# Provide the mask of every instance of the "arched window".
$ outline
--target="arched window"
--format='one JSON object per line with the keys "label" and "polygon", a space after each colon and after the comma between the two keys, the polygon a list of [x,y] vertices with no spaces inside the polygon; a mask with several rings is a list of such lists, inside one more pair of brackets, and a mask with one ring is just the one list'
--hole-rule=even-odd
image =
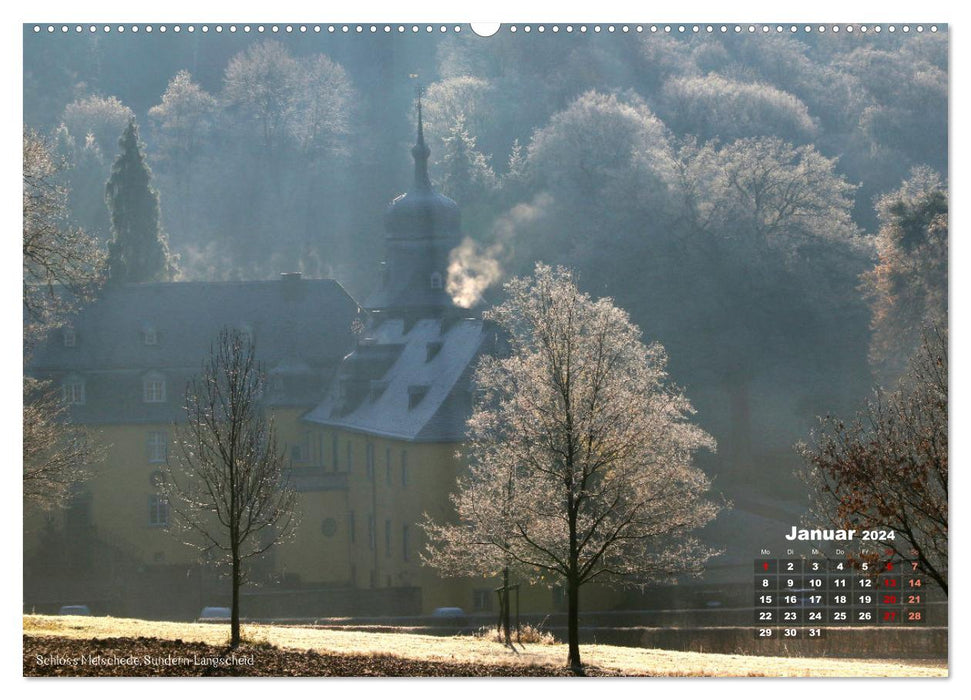
{"label": "arched window", "polygon": [[146,403],[161,403],[166,401],[166,384],[164,376],[157,372],[151,372],[143,377],[143,401]]}

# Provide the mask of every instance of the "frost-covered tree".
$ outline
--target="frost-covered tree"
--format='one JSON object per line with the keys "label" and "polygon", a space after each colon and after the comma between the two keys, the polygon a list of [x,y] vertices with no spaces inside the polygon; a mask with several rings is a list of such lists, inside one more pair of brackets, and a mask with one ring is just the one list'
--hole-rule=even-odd
{"label": "frost-covered tree", "polygon": [[120,135],[134,116],[131,109],[114,96],[104,97],[92,95],[74,101],[66,106],[62,116],[62,122],[67,128],[72,136],[81,144],[89,133],[94,137],[95,142],[102,152],[109,153],[113,150]]}
{"label": "frost-covered tree", "polygon": [[49,382],[25,376],[23,380],[23,498],[25,506],[49,509],[67,504],[75,488],[90,475],[90,467],[103,458],[104,449],[96,445],[86,429],[72,422],[68,405],[64,403],[58,389]]}
{"label": "frost-covered tree", "polygon": [[531,224],[527,235],[518,236],[517,253],[528,260],[549,259],[576,267],[591,279],[631,253],[630,244],[650,239],[667,228],[673,156],[668,130],[640,98],[632,94],[610,95],[589,91],[576,98],[563,110],[553,115],[547,124],[535,132],[528,149],[529,182],[537,194],[547,193],[549,204]]}
{"label": "frost-covered tree", "polygon": [[464,118],[460,113],[450,126],[442,139],[442,152],[438,160],[436,169],[440,174],[440,188],[443,194],[456,200],[465,208],[487,200],[496,186],[496,176],[485,155],[477,149],[475,137],[470,134],[466,126]]}
{"label": "frost-covered tree", "polygon": [[[104,254],[96,241],[67,221],[67,192],[58,179],[62,165],[52,153],[53,146],[26,127],[23,131],[23,266],[24,358],[26,362],[34,345],[96,292],[103,274]],[[64,503],[74,485],[85,476],[84,469],[99,457],[83,430],[70,424],[67,408],[51,383],[25,376],[23,380],[23,495],[26,504],[50,506]]]}
{"label": "frost-covered tree", "polygon": [[468,426],[469,473],[459,478],[453,498],[459,524],[424,522],[428,543],[424,559],[447,575],[495,575],[508,565],[533,581],[565,586],[568,598],[569,664],[580,673],[578,619],[580,588],[593,581],[629,587],[700,571],[713,552],[694,539],[692,531],[710,521],[720,508],[703,498],[710,485],[704,473],[692,466],[693,453],[702,448],[714,449],[714,439],[688,421],[694,409],[682,392],[667,381],[664,350],[658,344],[644,345],[640,331],[610,299],[594,300],[578,290],[570,271],[537,264],[533,277],[513,279],[504,286],[509,298],[486,315],[509,335],[509,356],[482,358],[475,377],[479,393]]}
{"label": "frost-covered tree", "polygon": [[303,59],[299,64],[297,83],[295,87],[295,111],[291,126],[291,133],[301,153],[313,159],[322,158],[333,162],[335,155],[346,156],[349,150],[344,140],[351,132],[351,120],[354,107],[355,95],[350,79],[343,67],[322,53]]}
{"label": "frost-covered tree", "polygon": [[[785,357],[811,363],[811,355],[844,358],[846,344],[860,342],[845,333],[846,321],[864,312],[857,293],[858,277],[868,262],[870,251],[851,218],[854,187],[836,172],[836,160],[825,157],[810,146],[796,147],[778,138],[742,139],[727,145],[686,143],[678,155],[680,212],[661,287],[673,291],[679,313],[692,318],[692,328],[683,339],[698,364],[712,369],[714,379],[726,389],[732,426],[727,455],[738,471],[752,468],[751,383],[771,358]],[[841,334],[822,331],[831,323]]]}
{"label": "frost-covered tree", "polygon": [[506,171],[503,176],[504,181],[508,179],[518,183],[525,180],[527,163],[525,150],[519,140],[515,139],[510,150]]}
{"label": "frost-covered tree", "polygon": [[71,220],[90,234],[104,240],[108,238],[110,226],[109,216],[104,199],[104,188],[111,171],[111,157],[117,147],[118,139],[134,115],[131,109],[115,97],[101,97],[93,95],[76,100],[67,105],[63,111],[57,137],[59,154],[64,157],[68,167],[65,173],[65,178],[70,190],[69,205]]}
{"label": "frost-covered tree", "polygon": [[193,161],[197,158],[213,124],[218,102],[195,81],[187,70],[180,70],[170,81],[158,104],[149,109],[149,115],[157,127],[159,135],[159,154],[171,163],[178,180],[186,179]]}
{"label": "frost-covered tree", "polygon": [[109,246],[109,275],[112,281],[124,283],[170,280],[175,274],[175,262],[169,255],[167,241],[161,229],[158,193],[152,185],[152,175],[143,154],[135,121],[131,120],[119,141],[120,151],[113,165],[111,176],[107,182],[105,199],[111,215],[112,240]]}
{"label": "frost-covered tree", "polygon": [[268,154],[274,154],[282,147],[295,108],[299,78],[299,64],[279,42],[268,41],[255,44],[233,57],[226,69],[222,96],[225,103],[233,109],[238,110],[241,124],[255,122],[258,126],[259,143]]}
{"label": "frost-covered tree", "polygon": [[528,174],[527,151],[518,139],[514,139],[506,164],[506,169],[497,179],[499,196],[504,203],[512,204],[520,202],[526,194],[528,183]]}
{"label": "frost-covered tree", "polygon": [[166,201],[175,201],[179,227],[184,236],[191,227],[189,213],[194,193],[192,189],[193,174],[212,130],[216,115],[217,105],[216,99],[194,81],[189,71],[181,70],[170,81],[160,103],[149,110],[149,115],[157,129],[160,157],[167,172],[171,175],[175,195]]}
{"label": "frost-covered tree", "polygon": [[321,239],[321,221],[327,221],[326,236],[346,225],[342,218],[355,181],[340,169],[356,145],[360,156],[362,144],[349,138],[356,123],[357,98],[350,77],[341,65],[321,53],[297,58],[284,45],[272,41],[254,44],[233,57],[226,68],[220,102],[225,106],[217,138],[225,139],[212,172],[223,172],[228,168],[238,171],[238,176],[228,181],[217,177],[210,196],[218,210],[217,230],[233,232],[225,247],[234,265],[252,275],[262,276],[274,271],[265,252],[268,236],[276,237],[274,253],[280,264],[294,268],[302,264],[304,248],[325,246],[333,256],[337,241]]}
{"label": "frost-covered tree", "polygon": [[839,58],[835,63],[839,69],[857,78],[868,103],[860,116],[857,135],[873,151],[888,151],[903,168],[919,163],[927,163],[939,170],[945,169],[947,161],[948,81],[946,57],[940,66],[933,60],[937,52],[922,55],[914,52],[920,44],[930,41],[946,48],[946,36],[932,37],[928,36],[915,42],[907,42],[901,50],[888,51],[865,45]]}
{"label": "frost-covered tree", "polygon": [[640,98],[633,95],[618,96],[589,91],[574,100],[565,110],[553,115],[548,124],[534,134],[529,150],[529,167],[542,185],[566,208],[574,202],[597,206],[599,215],[621,207],[655,204],[666,188],[666,170],[670,167],[671,151],[667,129]]}
{"label": "frost-covered tree", "polygon": [[797,147],[774,136],[738,140],[723,147],[711,142],[683,156],[691,161],[691,170],[682,172],[682,186],[695,187],[690,191],[682,189],[681,194],[691,198],[684,201],[693,228],[726,237],[744,230],[749,233],[740,243],[747,249],[740,253],[749,256],[757,246],[779,248],[794,253],[806,240],[824,238],[853,242],[857,233],[850,216],[854,187],[837,174],[835,159],[825,157],[812,146]]}
{"label": "frost-covered tree", "polygon": [[768,135],[780,136],[794,141],[805,142],[815,135],[816,127],[804,103],[793,95],[767,84],[735,81],[714,73],[703,77],[689,77],[673,79],[666,83],[663,90],[665,108],[661,114],[671,116],[666,120],[682,132],[694,134],[707,139],[716,137],[726,141],[744,137]]}
{"label": "frost-covered tree", "polygon": [[53,146],[34,131],[24,128],[23,133],[23,300],[26,318],[25,341],[33,341],[58,324],[80,304],[90,299],[103,276],[104,254],[96,240],[69,222],[68,200],[69,192],[60,179],[64,165],[53,153]]}
{"label": "frost-covered tree", "polygon": [[[423,92],[422,99],[426,133],[433,138],[443,139],[460,118],[472,136],[478,138],[487,129],[494,128],[499,119],[498,111],[503,105],[500,95],[496,95],[496,87],[492,82],[470,74],[446,79],[429,85]],[[431,144],[433,153],[442,151],[435,144]]]}
{"label": "frost-covered tree", "polygon": [[946,327],[948,311],[948,191],[939,174],[925,167],[914,169],[900,188],[882,197],[876,207],[881,225],[876,237],[877,264],[863,275],[864,289],[871,303],[872,323],[871,360],[882,369],[895,374],[903,369],[904,361],[920,343],[922,329],[934,325]]}

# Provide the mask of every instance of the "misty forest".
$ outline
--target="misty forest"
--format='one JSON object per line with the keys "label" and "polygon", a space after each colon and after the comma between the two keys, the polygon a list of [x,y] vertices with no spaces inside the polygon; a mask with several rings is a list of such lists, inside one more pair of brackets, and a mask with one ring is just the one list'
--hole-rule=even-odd
{"label": "misty forest", "polygon": [[416,91],[420,85],[432,184],[462,208],[462,243],[451,252],[447,289],[460,307],[489,307],[502,301],[502,282],[531,272],[536,262],[571,267],[582,290],[624,308],[647,340],[665,347],[671,380],[691,398],[697,424],[717,440],[717,451],[697,455],[715,490],[734,502],[736,517],[769,517],[781,507],[798,514],[808,505],[795,443],[808,438],[820,415],[852,415],[876,385],[893,385],[920,344],[925,325],[947,326],[948,34],[772,33],[704,35],[504,32],[485,40],[464,29],[460,34],[228,34],[24,34],[24,121],[62,158],[70,222],[95,237],[110,254],[112,164],[136,137],[157,195],[165,263],[155,267],[157,280],[263,280],[288,272],[336,279],[356,299],[363,299],[379,280],[385,206],[412,181]]}

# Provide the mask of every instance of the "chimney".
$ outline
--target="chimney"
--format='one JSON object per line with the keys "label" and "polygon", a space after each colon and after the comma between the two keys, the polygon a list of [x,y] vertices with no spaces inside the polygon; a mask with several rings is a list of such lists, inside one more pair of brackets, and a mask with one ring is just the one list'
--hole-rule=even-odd
{"label": "chimney", "polygon": [[302,274],[299,272],[286,272],[280,274],[284,301],[298,301],[303,299],[305,291],[302,281]]}

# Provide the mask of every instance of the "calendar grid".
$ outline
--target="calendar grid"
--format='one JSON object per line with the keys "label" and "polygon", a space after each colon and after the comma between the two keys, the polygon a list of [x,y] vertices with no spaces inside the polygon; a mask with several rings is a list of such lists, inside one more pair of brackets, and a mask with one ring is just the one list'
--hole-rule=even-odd
{"label": "calendar grid", "polygon": [[756,638],[823,639],[828,628],[852,626],[885,626],[922,624],[927,619],[924,604],[924,581],[914,562],[896,558],[879,565],[868,562],[854,562],[848,559],[819,558],[755,559],[754,621]]}

